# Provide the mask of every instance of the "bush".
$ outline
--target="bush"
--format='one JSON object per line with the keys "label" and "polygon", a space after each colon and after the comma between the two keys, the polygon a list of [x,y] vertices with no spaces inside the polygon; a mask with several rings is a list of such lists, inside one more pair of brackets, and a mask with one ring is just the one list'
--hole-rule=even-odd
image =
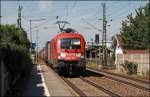
{"label": "bush", "polygon": [[124,64],[121,64],[125,70],[126,70],[128,74],[136,74],[137,72],[137,70],[138,64],[132,62],[126,61],[125,60]]}
{"label": "bush", "polygon": [[150,71],[148,69],[145,73],[143,72],[142,71],[143,76],[149,77],[150,79]]}

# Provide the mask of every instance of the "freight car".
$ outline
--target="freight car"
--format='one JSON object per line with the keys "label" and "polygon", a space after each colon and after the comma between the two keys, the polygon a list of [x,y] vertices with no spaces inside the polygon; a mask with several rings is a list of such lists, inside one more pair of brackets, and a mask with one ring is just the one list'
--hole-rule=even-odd
{"label": "freight car", "polygon": [[45,56],[46,58],[45,54],[46,56],[46,50],[45,52],[46,48],[45,47],[41,49],[39,53],[39,56],[41,61],[45,61]]}
{"label": "freight car", "polygon": [[71,74],[74,73],[82,72],[84,71],[86,67],[85,64],[86,64],[85,57],[85,41],[82,35],[78,33],[74,30],[70,29],[66,29],[61,33],[56,35],[52,40],[47,42],[45,52],[46,50],[45,57],[46,55],[45,59],[47,63],[51,64],[52,68],[53,68],[59,73]]}

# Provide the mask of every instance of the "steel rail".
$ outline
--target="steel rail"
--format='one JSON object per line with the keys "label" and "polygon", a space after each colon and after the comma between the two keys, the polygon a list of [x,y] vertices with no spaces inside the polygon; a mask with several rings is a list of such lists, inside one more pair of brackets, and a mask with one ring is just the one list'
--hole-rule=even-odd
{"label": "steel rail", "polygon": [[81,90],[70,81],[66,78],[62,77],[61,77],[73,90],[77,93],[79,93],[77,94],[81,97],[87,97],[87,95]]}
{"label": "steel rail", "polygon": [[101,90],[109,95],[113,97],[123,97],[121,95],[115,92],[114,92],[108,88],[107,88],[102,85],[97,84],[89,80],[82,77],[80,77],[81,80],[88,83],[89,84],[95,87],[100,90]]}
{"label": "steel rail", "polygon": [[[144,86],[134,83],[131,82],[131,80],[137,82],[136,80],[129,79],[127,77],[121,76],[121,75],[119,76],[117,74],[111,73],[110,72],[100,71],[101,70],[91,69],[91,68],[87,68],[87,71],[93,72],[97,74],[102,74],[102,75],[105,75],[107,78],[114,80],[127,84],[127,85],[130,85],[137,88],[142,89],[142,90],[149,91],[150,92],[150,87],[149,84],[142,83],[142,84],[145,84],[146,86]],[[124,79],[126,79],[125,81]],[[110,75],[113,75],[113,76]],[[112,77],[115,76],[115,77]],[[138,82],[138,83],[140,83]],[[128,81],[127,80],[128,80]],[[130,81],[129,81],[130,80]]]}
{"label": "steel rail", "polygon": [[129,79],[135,81],[145,84],[149,84],[150,82],[150,81],[142,80],[135,78],[127,76],[114,73],[103,70],[100,70],[88,67],[87,69],[90,69],[98,71],[107,73],[121,77]]}

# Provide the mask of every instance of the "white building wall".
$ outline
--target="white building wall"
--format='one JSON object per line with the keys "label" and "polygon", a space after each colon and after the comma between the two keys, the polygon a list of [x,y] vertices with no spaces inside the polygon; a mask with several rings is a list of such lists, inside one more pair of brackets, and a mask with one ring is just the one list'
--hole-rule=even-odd
{"label": "white building wall", "polygon": [[136,63],[138,64],[137,73],[138,75],[143,76],[147,75],[147,74],[150,69],[150,64],[149,57],[150,59],[149,54],[150,53],[145,53],[147,54],[117,54],[116,57],[116,67],[117,71],[122,72],[123,67],[121,66],[122,62],[123,64],[125,60]]}

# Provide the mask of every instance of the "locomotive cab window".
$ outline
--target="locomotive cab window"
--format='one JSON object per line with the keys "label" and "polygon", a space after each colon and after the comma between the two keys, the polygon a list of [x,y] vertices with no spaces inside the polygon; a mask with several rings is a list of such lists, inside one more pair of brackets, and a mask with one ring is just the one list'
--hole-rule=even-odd
{"label": "locomotive cab window", "polygon": [[80,49],[80,39],[78,38],[62,38],[64,39],[60,39],[60,45],[61,49]]}

